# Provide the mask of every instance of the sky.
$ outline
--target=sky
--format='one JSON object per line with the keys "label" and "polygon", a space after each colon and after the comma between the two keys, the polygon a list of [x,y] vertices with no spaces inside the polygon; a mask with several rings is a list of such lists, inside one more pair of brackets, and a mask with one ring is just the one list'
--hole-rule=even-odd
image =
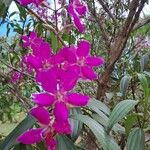
{"label": "sky", "polygon": [[[10,6],[8,11],[9,13],[10,14],[15,11],[18,12],[19,12],[19,11],[15,3],[16,2],[12,2]],[[145,15],[143,14],[148,15],[150,15],[150,2],[147,6],[147,3],[144,8],[142,14],[141,12],[141,17]],[[0,26],[0,36],[5,36],[7,31],[6,24],[4,24]],[[10,18],[13,20],[15,17],[15,19],[19,19],[15,14],[14,16]],[[15,33],[15,31],[14,33],[12,29],[10,33],[12,35],[16,34]],[[53,5],[54,4],[50,5],[53,6]]]}

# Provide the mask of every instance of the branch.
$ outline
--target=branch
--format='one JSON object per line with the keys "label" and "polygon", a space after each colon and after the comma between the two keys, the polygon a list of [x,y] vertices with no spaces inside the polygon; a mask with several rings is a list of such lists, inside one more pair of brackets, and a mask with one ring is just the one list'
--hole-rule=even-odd
{"label": "branch", "polygon": [[59,34],[55,29],[55,28],[51,26],[43,19],[36,13],[32,10],[30,8],[26,7],[26,8],[30,14],[34,15],[37,19],[43,23],[45,28],[53,32],[54,32],[54,33],[57,37],[59,41],[60,41],[63,46],[65,46],[65,44]]}
{"label": "branch", "polygon": [[100,30],[102,33],[102,38],[103,38],[108,49],[109,49],[110,45],[109,38],[108,34],[105,29],[101,18],[96,15],[98,14],[96,14],[94,9],[87,3],[88,5],[88,7],[92,15],[95,19],[99,26]]}
{"label": "branch", "polygon": [[[10,85],[12,86],[8,85],[8,86],[10,90],[11,93],[18,98],[23,105],[23,107],[24,105],[26,109],[28,109],[32,107],[33,106],[29,103],[27,98],[23,97],[21,93],[19,92],[16,85],[12,84]],[[4,79],[5,82],[6,80],[7,84],[10,80],[10,77],[9,77],[2,72],[0,70],[0,79]]]}
{"label": "branch", "polygon": [[138,20],[141,12],[143,8],[145,3],[146,3],[146,0],[132,0],[132,1],[129,7],[129,13],[127,18],[122,28],[119,29],[115,39],[114,40],[112,44],[111,42],[110,60],[105,70],[102,74],[100,79],[98,83],[97,95],[96,98],[99,99],[105,95],[105,90],[106,92],[108,81],[109,83],[110,76],[113,70],[115,63],[117,62],[121,55],[123,51],[129,36],[133,29],[133,28]]}
{"label": "branch", "polygon": [[102,1],[104,0],[98,0],[101,5],[106,12],[107,12],[110,17],[114,22],[116,25],[116,20],[112,13],[110,11],[106,4]]}
{"label": "branch", "polygon": [[142,19],[137,23],[136,23],[133,29],[133,31],[134,31],[144,26],[145,25],[149,24],[150,22],[150,16],[144,19]]}

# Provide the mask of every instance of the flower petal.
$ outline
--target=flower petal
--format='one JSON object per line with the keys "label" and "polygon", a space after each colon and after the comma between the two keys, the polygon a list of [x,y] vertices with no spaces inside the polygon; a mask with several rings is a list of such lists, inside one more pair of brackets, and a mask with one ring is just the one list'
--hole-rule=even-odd
{"label": "flower petal", "polygon": [[77,82],[79,76],[78,75],[73,68],[69,67],[71,68],[69,69],[63,74],[62,75],[63,79],[62,77],[62,88],[67,91],[68,91],[74,88]]}
{"label": "flower petal", "polygon": [[42,142],[41,133],[43,129],[39,128],[40,129],[31,129],[25,132],[17,138],[18,141],[24,144],[30,144],[39,143],[41,140]]}
{"label": "flower petal", "polygon": [[54,101],[54,96],[50,95],[47,93],[40,93],[38,94],[32,94],[33,100],[33,102],[39,105],[40,106],[47,106],[45,107],[52,105]]}
{"label": "flower petal", "polygon": [[40,83],[41,83],[41,85],[45,91],[47,91],[51,93],[55,93],[57,89],[57,81],[55,73],[55,71],[51,70],[47,70],[49,71],[41,72],[41,71],[36,73],[36,81]]}
{"label": "flower petal", "polygon": [[[47,59],[51,56],[51,48],[49,44],[50,43],[45,42],[41,42],[41,43],[38,47],[34,47],[35,43],[34,43],[33,48],[33,55],[40,57],[42,60]],[[36,43],[40,43],[40,40],[37,40]],[[33,41],[35,42],[35,40]]]}
{"label": "flower petal", "polygon": [[45,143],[46,143],[47,150],[56,150],[57,141],[54,139],[53,138],[50,134],[48,134],[45,139]]}
{"label": "flower petal", "polygon": [[90,43],[87,41],[83,40],[82,42],[81,40],[78,46],[77,52],[76,52],[79,57],[85,57],[89,55],[90,49]]}
{"label": "flower petal", "polygon": [[85,31],[85,27],[81,20],[80,19],[79,14],[78,16],[76,12],[75,12],[72,4],[70,4],[67,9],[69,14],[73,17],[73,19],[74,23],[77,28],[81,33]]}
{"label": "flower petal", "polygon": [[79,32],[83,33],[85,30],[85,26],[81,20],[78,15],[74,15],[73,20],[75,25],[79,31]]}
{"label": "flower petal", "polygon": [[92,70],[93,69],[87,66],[81,68],[82,76],[84,78],[86,78],[91,80],[95,80],[97,78],[97,74]]}
{"label": "flower petal", "polygon": [[104,59],[101,57],[96,57],[90,56],[92,57],[87,57],[86,60],[87,65],[94,66],[98,66],[104,64]]}
{"label": "flower petal", "polygon": [[66,107],[65,103],[61,102],[57,102],[55,105],[54,111],[53,112],[55,117],[57,121],[62,122],[68,120],[69,114],[68,108]]}
{"label": "flower petal", "polygon": [[89,101],[89,97],[88,96],[76,93],[70,93],[67,95],[68,99],[68,103],[69,103],[76,106],[83,106],[87,105],[88,101]]}
{"label": "flower petal", "polygon": [[47,125],[48,125],[50,121],[50,115],[48,111],[42,107],[38,107],[34,108],[30,111],[31,115],[35,117],[38,121],[39,122],[42,124]]}
{"label": "flower petal", "polygon": [[25,6],[31,3],[32,3],[33,0],[19,0],[19,3],[23,6]]}
{"label": "flower petal", "polygon": [[71,132],[71,127],[69,122],[67,121],[69,120],[63,121],[59,121],[55,120],[54,124],[53,122],[53,127],[57,133],[62,134],[71,134],[72,130]]}
{"label": "flower petal", "polygon": [[72,47],[74,46],[70,47],[65,47],[59,51],[59,53],[64,59],[65,62],[67,60],[70,64],[71,62],[71,64],[76,62],[76,56],[75,55],[76,47]]}
{"label": "flower petal", "polygon": [[75,11],[76,10],[77,11],[79,15],[85,15],[87,10],[86,6],[82,5],[83,4],[80,4],[76,5]]}
{"label": "flower petal", "polygon": [[42,67],[42,63],[40,59],[38,58],[40,57],[36,57],[32,55],[27,55],[25,58],[25,60],[26,64],[27,64],[31,66],[35,69],[37,70]]}

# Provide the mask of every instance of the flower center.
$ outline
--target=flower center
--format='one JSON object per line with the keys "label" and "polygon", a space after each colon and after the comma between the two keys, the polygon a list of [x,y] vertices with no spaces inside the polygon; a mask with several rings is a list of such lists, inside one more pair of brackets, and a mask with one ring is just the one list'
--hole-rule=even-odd
{"label": "flower center", "polygon": [[85,58],[80,58],[77,60],[77,64],[80,66],[84,66],[85,64]]}
{"label": "flower center", "polygon": [[64,101],[64,96],[59,90],[56,94],[56,99],[59,101]]}
{"label": "flower center", "polygon": [[43,69],[46,70],[50,69],[52,66],[48,61],[44,61],[46,62],[43,62]]}

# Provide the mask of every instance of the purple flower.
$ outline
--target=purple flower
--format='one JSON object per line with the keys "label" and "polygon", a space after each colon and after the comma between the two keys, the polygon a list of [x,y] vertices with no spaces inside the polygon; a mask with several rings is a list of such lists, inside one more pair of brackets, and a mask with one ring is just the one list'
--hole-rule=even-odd
{"label": "purple flower", "polygon": [[[78,45],[77,47],[71,46],[72,47],[67,47],[63,48],[60,52],[60,55],[64,58],[64,62],[61,64],[64,64],[65,67],[62,67],[66,69],[64,70],[70,70],[71,73],[71,70],[75,70],[73,71],[80,76],[78,77],[80,77],[84,79],[88,79],[93,80],[97,78],[97,74],[93,71],[93,67],[97,67],[102,65],[104,63],[104,59],[102,57],[98,57],[92,56],[90,54],[90,43],[88,41],[82,40]],[[66,63],[67,61],[69,64],[68,66]]]}
{"label": "purple flower", "polygon": [[37,71],[41,71],[40,70],[42,71],[50,69],[54,64],[52,63],[52,59],[51,54],[52,56],[51,52],[51,48],[50,45],[46,42],[42,41],[40,46],[34,45],[32,45],[32,54],[27,55],[25,56],[23,61],[29,66]]}
{"label": "purple flower", "polygon": [[33,2],[33,0],[18,0],[21,5],[24,6],[25,6]]}
{"label": "purple flower", "polygon": [[[71,92],[70,91],[76,84],[78,77],[78,75],[74,72],[69,70],[69,72],[61,70],[60,68],[54,68],[46,72],[39,72],[37,78],[38,82],[42,83],[41,84],[41,85],[46,92],[46,93],[35,94],[31,95],[33,96],[33,102],[34,102],[39,106],[47,106],[45,107],[51,106],[54,108],[53,111],[53,113],[55,117],[55,121],[54,126],[53,126],[58,133],[68,132],[69,134],[70,130],[70,126],[68,122],[69,114],[69,107],[76,106],[84,106],[88,103],[89,99],[89,97],[85,95],[80,94]],[[63,132],[62,130],[63,128]]]}
{"label": "purple flower", "polygon": [[35,117],[40,124],[40,128],[35,129],[31,129],[25,132],[21,135],[19,136],[17,140],[22,143],[25,144],[31,144],[38,143],[42,141],[44,141],[46,146],[48,150],[55,150],[56,144],[56,139],[55,141],[54,137],[56,133],[53,128],[52,125],[50,118],[50,114],[49,113],[45,108],[41,107],[36,107],[32,109],[30,113]]}
{"label": "purple flower", "polygon": [[77,28],[80,32],[84,32],[85,30],[85,26],[81,20],[80,17],[81,16],[85,15],[87,10],[86,6],[82,4],[81,3],[79,0],[73,0],[73,2],[72,2],[68,5],[68,9],[67,9],[69,14],[72,16],[73,20],[74,23]]}
{"label": "purple flower", "polygon": [[82,78],[84,78],[88,79],[93,80],[97,78],[97,74],[93,71],[93,67],[99,66],[103,64],[104,63],[104,59],[101,57],[95,57],[90,55],[90,43],[87,41],[80,41],[80,42],[76,50],[77,61],[76,65],[78,68],[78,70]]}
{"label": "purple flower", "polygon": [[16,83],[21,77],[21,73],[17,71],[14,71],[11,75],[11,81],[12,83]]}
{"label": "purple flower", "polygon": [[27,6],[29,4],[33,3],[37,5],[37,6],[41,4],[44,0],[19,0],[19,3],[23,6]]}
{"label": "purple flower", "polygon": [[30,46],[32,48],[36,48],[40,46],[43,40],[41,38],[37,37],[37,36],[36,32],[30,32],[29,36],[22,36],[23,43],[23,47],[25,48]]}

